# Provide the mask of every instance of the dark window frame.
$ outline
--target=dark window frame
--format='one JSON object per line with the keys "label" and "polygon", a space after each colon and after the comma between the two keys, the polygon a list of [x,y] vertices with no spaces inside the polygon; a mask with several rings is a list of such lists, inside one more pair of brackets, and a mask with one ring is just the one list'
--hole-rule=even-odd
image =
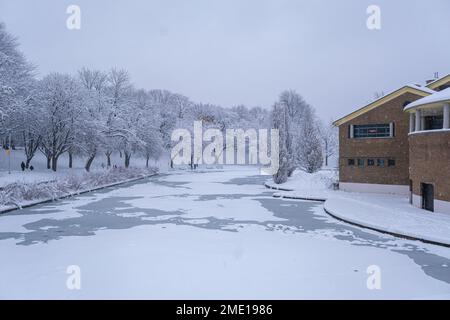
{"label": "dark window frame", "polygon": [[393,131],[391,137],[391,123],[384,123],[382,124],[373,124],[357,125],[353,125],[353,138],[356,139],[379,138],[390,138],[394,136],[395,129],[395,125],[393,122]]}
{"label": "dark window frame", "polygon": [[443,122],[444,118],[443,115],[434,115],[430,116],[426,116],[424,117],[425,127],[424,129],[425,131],[430,130],[439,130],[443,128]]}
{"label": "dark window frame", "polygon": [[386,167],[386,160],[383,158],[377,158],[377,159],[376,163],[377,167]]}

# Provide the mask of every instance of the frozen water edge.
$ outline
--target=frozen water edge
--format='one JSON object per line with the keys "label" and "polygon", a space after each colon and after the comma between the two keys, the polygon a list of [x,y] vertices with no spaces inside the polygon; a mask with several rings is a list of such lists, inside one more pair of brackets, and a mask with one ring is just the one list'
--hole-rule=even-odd
{"label": "frozen water edge", "polygon": [[[324,214],[321,205],[308,202],[274,199],[262,184],[265,179],[252,170],[199,173],[188,172],[162,176],[112,190],[105,190],[48,205],[43,205],[25,210],[20,215],[22,220],[17,224],[18,215],[10,214],[1,217],[0,250],[7,258],[0,266],[0,298],[19,298],[106,299],[110,298],[141,299],[232,299],[370,298],[398,298],[449,297],[450,287],[449,265],[450,252],[443,248],[390,237],[348,226],[338,222]],[[70,292],[65,285],[68,276],[66,270],[68,265],[79,265],[82,272],[82,290]],[[366,288],[367,266],[380,265],[382,273],[382,290],[371,291]]]}

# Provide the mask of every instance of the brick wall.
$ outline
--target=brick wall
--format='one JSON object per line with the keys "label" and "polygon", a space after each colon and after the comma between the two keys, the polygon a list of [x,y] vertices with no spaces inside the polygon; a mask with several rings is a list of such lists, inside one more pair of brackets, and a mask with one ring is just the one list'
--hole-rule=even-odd
{"label": "brick wall", "polygon": [[437,132],[418,133],[410,135],[409,139],[410,157],[410,176],[413,183],[413,194],[421,196],[421,183],[429,183],[434,185],[435,199],[446,201],[450,201],[450,132],[445,131]]}
{"label": "brick wall", "polygon": [[[406,93],[401,96],[394,99],[370,111],[363,114],[339,127],[340,155],[339,165],[340,169],[340,181],[344,182],[399,185],[409,185],[409,146],[408,142],[409,124],[409,115],[403,111],[405,102],[412,102],[422,97],[411,93]],[[377,124],[390,123],[395,122],[395,138],[382,138],[350,139],[348,136],[349,125]],[[388,159],[395,159],[396,163],[394,167],[382,167],[374,166],[370,167],[366,164],[368,158],[375,160],[379,158]],[[361,158],[365,160],[365,167],[351,166],[348,165],[348,158],[356,159]]]}

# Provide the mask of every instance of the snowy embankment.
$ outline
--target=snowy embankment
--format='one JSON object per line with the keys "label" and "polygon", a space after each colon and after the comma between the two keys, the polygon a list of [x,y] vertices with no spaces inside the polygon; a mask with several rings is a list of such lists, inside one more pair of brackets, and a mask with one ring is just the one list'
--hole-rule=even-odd
{"label": "snowy embankment", "polygon": [[298,170],[293,175],[286,183],[279,185],[275,184],[271,179],[265,183],[266,187],[281,191],[274,194],[275,197],[296,198],[300,198],[308,200],[312,200],[325,201],[333,191],[333,184],[337,182],[338,179],[337,170],[322,170],[313,174]]}
{"label": "snowy embankment", "polygon": [[282,198],[325,201],[324,208],[326,212],[336,218],[349,223],[398,236],[442,245],[450,246],[450,216],[439,213],[433,213],[411,206],[407,197],[393,195],[358,193],[334,191],[332,187],[337,180],[337,174],[333,171],[321,171],[314,174],[310,174],[303,172],[296,172],[292,178],[285,184],[277,185],[270,181],[266,182],[266,187],[281,190],[273,195]]}
{"label": "snowy embankment", "polygon": [[431,213],[421,209],[411,206],[407,198],[399,196],[374,194],[359,194],[345,193],[347,194],[331,197],[325,202],[324,207],[326,212],[335,217],[344,221],[365,227],[399,236],[409,238],[421,240],[427,242],[450,246],[450,216],[439,213]]}
{"label": "snowy embankment", "polygon": [[51,201],[69,196],[100,189],[106,187],[128,182],[138,179],[148,177],[158,172],[156,168],[143,169],[139,168],[131,168],[127,169],[121,168],[113,169],[79,175],[70,175],[50,181],[36,182],[16,182],[5,185],[0,189],[0,213],[12,210],[18,208],[24,207],[47,201]]}

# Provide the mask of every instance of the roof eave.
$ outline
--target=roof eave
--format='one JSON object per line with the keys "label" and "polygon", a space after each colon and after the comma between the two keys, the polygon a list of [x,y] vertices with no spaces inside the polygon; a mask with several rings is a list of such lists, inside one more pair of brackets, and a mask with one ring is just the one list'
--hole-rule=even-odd
{"label": "roof eave", "polygon": [[431,102],[417,105],[413,106],[407,106],[404,108],[404,112],[411,112],[416,110],[419,109],[436,108],[441,107],[446,104],[450,103],[450,99],[443,99],[445,100]]}
{"label": "roof eave", "polygon": [[352,120],[357,117],[378,107],[379,106],[384,104],[398,97],[407,92],[419,95],[425,97],[431,95],[431,93],[418,88],[414,88],[410,86],[405,86],[401,88],[365,106],[333,122],[333,125],[338,127]]}
{"label": "roof eave", "polygon": [[430,83],[425,86],[428,88],[434,90],[440,86],[446,83],[450,82],[450,74],[449,74]]}

